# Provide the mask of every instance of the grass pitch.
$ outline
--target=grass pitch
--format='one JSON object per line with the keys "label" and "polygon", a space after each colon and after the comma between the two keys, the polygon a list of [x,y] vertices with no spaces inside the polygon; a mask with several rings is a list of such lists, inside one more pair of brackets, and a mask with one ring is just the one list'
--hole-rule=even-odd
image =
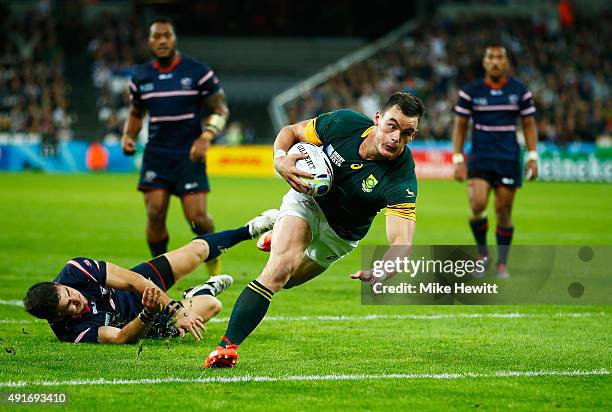
{"label": "grass pitch", "polygon": [[[609,372],[612,368],[612,310],[606,306],[361,306],[359,284],[347,276],[361,265],[359,249],[309,284],[276,294],[267,318],[241,347],[239,365],[231,370],[205,370],[200,365],[224,331],[231,308],[242,288],[259,274],[267,258],[250,241],[237,246],[223,257],[223,270],[235,276],[235,285],[220,297],[225,306],[218,319],[208,324],[204,341],[198,344],[192,338],[142,341],[142,347],[59,344],[46,324],[28,316],[14,301],[21,299],[31,283],[52,279],[70,257],[83,255],[131,267],[149,257],[144,238],[145,215],[141,195],[135,191],[136,175],[80,175],[0,174],[0,345],[0,391],[16,393],[63,392],[69,395],[68,410],[108,410],[119,406],[125,410],[344,410],[539,409],[572,410],[611,409],[612,389]],[[518,194],[514,214],[516,244],[612,245],[612,185],[528,183]],[[466,220],[468,213],[465,186],[453,182],[420,181],[416,244],[468,244],[472,242]],[[261,210],[277,206],[288,186],[277,179],[212,178],[213,191],[208,202],[219,230],[241,225]],[[168,222],[172,249],[192,239],[177,199],[173,199]],[[362,245],[385,244],[384,219],[380,215]],[[169,294],[178,298],[182,290],[207,278],[203,269],[178,283]],[[495,242],[491,230],[488,241]],[[4,402],[0,408],[13,408]]]}

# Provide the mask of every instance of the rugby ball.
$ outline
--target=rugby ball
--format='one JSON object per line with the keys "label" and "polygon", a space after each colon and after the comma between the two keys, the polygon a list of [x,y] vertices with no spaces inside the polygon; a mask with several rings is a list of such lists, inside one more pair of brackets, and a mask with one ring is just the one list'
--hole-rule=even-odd
{"label": "rugby ball", "polygon": [[314,197],[322,196],[328,193],[331,188],[333,179],[333,172],[332,165],[329,159],[323,151],[322,147],[307,143],[296,143],[289,151],[288,154],[307,154],[307,158],[296,161],[296,167],[300,170],[310,173],[315,177],[311,178],[299,177],[311,187],[307,194]]}

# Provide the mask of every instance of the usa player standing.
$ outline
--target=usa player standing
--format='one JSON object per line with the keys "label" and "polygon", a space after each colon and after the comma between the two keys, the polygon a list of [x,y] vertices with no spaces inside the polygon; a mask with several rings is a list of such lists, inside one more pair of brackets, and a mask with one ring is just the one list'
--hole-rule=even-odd
{"label": "usa player standing", "polygon": [[[149,139],[144,153],[138,188],[144,194],[147,216],[146,237],[152,256],[158,256],[166,252],[169,238],[165,222],[171,193],[181,198],[184,214],[196,235],[214,232],[213,219],[207,211],[207,196],[209,184],[206,172],[205,155],[210,142],[224,129],[229,113],[224,93],[214,72],[205,64],[179,53],[173,22],[169,18],[161,17],[153,20],[150,26],[148,44],[153,56],[152,61],[135,67],[129,88],[131,102],[130,113],[124,128],[122,147],[125,155],[132,155],[136,152],[135,139],[142,126],[145,114],[149,113]],[[218,265],[212,264],[208,269],[215,275],[218,271]],[[209,114],[202,123],[201,112]]]}
{"label": "usa player standing", "polygon": [[[528,153],[528,159],[524,169],[525,176],[531,181],[538,176],[537,131],[534,115],[536,111],[532,95],[523,83],[508,75],[509,64],[506,49],[500,46],[491,46],[486,49],[483,61],[485,72],[485,78],[472,82],[459,91],[459,98],[454,110],[456,114],[452,133],[454,153],[453,158],[455,178],[460,181],[468,179],[468,195],[472,214],[470,224],[482,259],[488,261],[487,235],[488,225],[486,211],[490,190],[494,190],[497,222],[496,235],[498,247],[497,276],[501,278],[508,278],[507,259],[514,229],[511,218],[512,207],[516,191],[522,184],[522,166],[521,151],[516,137],[517,119],[520,117]],[[467,158],[467,169],[463,153],[463,148],[470,116],[473,120],[472,133],[472,149]]]}

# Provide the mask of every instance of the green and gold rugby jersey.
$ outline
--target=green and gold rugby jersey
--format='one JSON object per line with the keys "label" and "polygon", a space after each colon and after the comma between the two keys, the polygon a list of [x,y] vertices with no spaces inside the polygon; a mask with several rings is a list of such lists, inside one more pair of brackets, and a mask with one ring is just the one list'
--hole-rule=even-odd
{"label": "green and gold rugby jersey", "polygon": [[386,207],[386,215],[395,215],[412,220],[416,220],[415,207],[417,192],[417,183],[414,160],[407,146],[400,156],[393,160],[370,161],[362,159],[359,153],[359,147],[362,141],[374,128],[373,121],[364,115],[350,110],[338,110],[323,114],[308,122],[305,131],[307,141],[322,147],[333,165],[334,176],[331,190],[328,194],[315,198],[327,219],[330,226],[341,238],[353,241],[362,239],[367,233],[375,216],[381,209]]}

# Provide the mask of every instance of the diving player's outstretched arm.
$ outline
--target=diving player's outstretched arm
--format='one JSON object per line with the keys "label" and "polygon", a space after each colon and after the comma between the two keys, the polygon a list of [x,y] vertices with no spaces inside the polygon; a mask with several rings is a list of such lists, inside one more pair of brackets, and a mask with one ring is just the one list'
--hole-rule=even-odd
{"label": "diving player's outstretched arm", "polygon": [[[414,235],[416,228],[416,221],[393,215],[386,215],[386,231],[389,244],[390,247],[384,255],[382,261],[394,261],[398,258],[410,257],[412,250],[412,244]],[[371,270],[360,270],[351,275],[351,279],[356,279],[373,284],[381,282],[395,275],[397,272],[394,271],[386,272],[380,277],[374,277]]]}

